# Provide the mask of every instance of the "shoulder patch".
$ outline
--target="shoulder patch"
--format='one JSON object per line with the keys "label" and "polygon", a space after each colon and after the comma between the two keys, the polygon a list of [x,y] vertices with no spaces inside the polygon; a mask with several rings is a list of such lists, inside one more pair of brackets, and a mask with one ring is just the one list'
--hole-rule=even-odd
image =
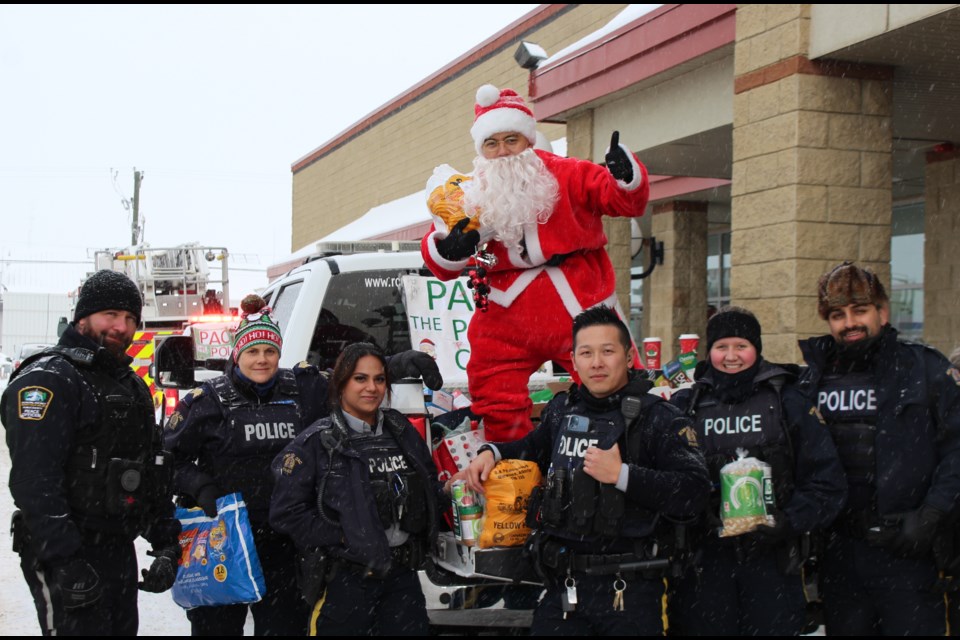
{"label": "shoulder patch", "polygon": [[203,393],[203,391],[202,387],[197,387],[190,392],[192,398],[196,398],[200,397]]}
{"label": "shoulder patch", "polygon": [[291,475],[296,467],[304,462],[295,453],[289,452],[284,455],[280,467],[280,472],[286,475]]}
{"label": "shoulder patch", "polygon": [[311,367],[310,363],[308,361],[304,360],[305,361],[301,361],[294,366],[295,369],[306,369]]}
{"label": "shoulder patch", "polygon": [[29,386],[21,389],[18,394],[18,414],[21,420],[28,420],[39,421],[43,420],[54,395],[52,391],[44,387],[38,386]]}
{"label": "shoulder patch", "polygon": [[812,406],[809,411],[810,415],[815,416],[821,425],[827,425],[822,415],[819,410],[817,406]]}
{"label": "shoulder patch", "polygon": [[946,372],[948,376],[952,378],[957,386],[960,386],[960,370],[957,369],[957,367],[949,367]]}
{"label": "shoulder patch", "polygon": [[690,426],[685,426],[678,434],[678,435],[685,438],[689,446],[693,448],[698,448],[697,436],[695,430]]}
{"label": "shoulder patch", "polygon": [[182,421],[183,417],[179,411],[174,411],[169,417],[166,423],[165,427],[171,430],[175,429]]}

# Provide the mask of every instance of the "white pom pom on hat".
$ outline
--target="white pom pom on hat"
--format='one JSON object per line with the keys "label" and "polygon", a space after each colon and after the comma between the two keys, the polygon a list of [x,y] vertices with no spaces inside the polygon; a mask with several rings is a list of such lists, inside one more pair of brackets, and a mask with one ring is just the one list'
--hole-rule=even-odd
{"label": "white pom pom on hat", "polygon": [[517,132],[526,137],[533,147],[537,141],[536,121],[531,110],[520,95],[511,89],[497,89],[494,85],[487,84],[476,90],[475,121],[471,129],[471,134],[474,139],[477,152],[480,153],[483,141],[495,134],[509,132]]}

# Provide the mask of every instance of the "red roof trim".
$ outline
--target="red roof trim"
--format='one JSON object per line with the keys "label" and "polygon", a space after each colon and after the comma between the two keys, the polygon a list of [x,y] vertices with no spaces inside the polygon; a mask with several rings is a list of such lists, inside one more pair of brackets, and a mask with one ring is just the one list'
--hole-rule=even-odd
{"label": "red roof trim", "polygon": [[552,64],[531,73],[529,93],[538,120],[547,121],[566,111],[603,97],[719,48],[734,43],[736,4],[668,4],[647,14]]}

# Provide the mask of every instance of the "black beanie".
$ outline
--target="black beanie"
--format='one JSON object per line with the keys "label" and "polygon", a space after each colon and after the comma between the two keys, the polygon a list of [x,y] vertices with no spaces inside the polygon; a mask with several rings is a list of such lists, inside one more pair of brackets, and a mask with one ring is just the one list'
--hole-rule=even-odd
{"label": "black beanie", "polygon": [[708,352],[716,341],[726,338],[733,337],[745,339],[755,347],[758,355],[762,354],[761,326],[755,315],[745,308],[733,306],[726,306],[717,311],[707,322],[707,342],[706,347]]}
{"label": "black beanie", "polygon": [[109,270],[100,270],[85,280],[80,289],[75,309],[74,322],[98,312],[111,309],[127,311],[134,315],[138,324],[140,323],[143,302],[139,288],[130,278],[121,273]]}

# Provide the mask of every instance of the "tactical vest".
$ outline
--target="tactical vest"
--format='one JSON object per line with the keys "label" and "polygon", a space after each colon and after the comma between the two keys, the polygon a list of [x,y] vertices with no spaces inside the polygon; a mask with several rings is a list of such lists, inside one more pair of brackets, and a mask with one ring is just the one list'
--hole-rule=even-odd
{"label": "tactical vest", "polygon": [[[65,466],[65,493],[72,514],[80,521],[97,528],[97,523],[109,522],[111,530],[118,524],[125,533],[132,535],[142,532],[149,511],[162,500],[168,500],[173,467],[171,457],[161,452],[160,433],[155,423],[153,404],[148,391],[131,370],[123,368],[118,379],[95,365],[95,352],[80,348],[54,347],[36,355],[36,359],[53,355],[69,361],[94,397],[98,408],[96,422],[74,432],[74,448]],[[25,371],[26,361],[19,371]]]}
{"label": "tactical vest", "polygon": [[368,474],[379,517],[385,530],[397,524],[404,532],[414,534],[423,533],[427,526],[426,503],[423,492],[427,489],[424,480],[404,454],[394,437],[385,430],[381,435],[351,433],[349,441],[367,463]]}
{"label": "tactical vest", "polygon": [[853,511],[869,509],[875,501],[876,483],[876,461],[875,446],[878,412],[876,387],[870,374],[864,372],[841,375],[828,375],[823,377],[819,386],[817,402],[820,412],[827,424],[834,441],[847,477],[849,492],[846,509]]}
{"label": "tactical vest", "polygon": [[[583,462],[587,449],[592,446],[607,450],[620,440],[625,428],[625,418],[619,410],[613,410],[599,414],[588,412],[582,404],[576,404],[563,417],[559,437],[555,440],[541,505],[541,519],[547,532],[561,537],[587,539],[599,537],[612,538],[641,538],[653,534],[657,518],[655,512],[632,505],[627,509],[625,494],[613,484],[600,483],[583,471]],[[620,447],[624,462],[637,463],[632,457],[633,447]]]}
{"label": "tactical vest", "polygon": [[732,404],[724,403],[712,395],[698,397],[692,413],[696,420],[698,441],[703,452],[713,481],[718,483],[721,467],[738,458],[737,449],[745,449],[748,457],[755,457],[771,465],[773,474],[773,482],[777,505],[782,508],[789,498],[793,488],[793,458],[789,435],[784,425],[779,391],[769,384],[764,384],[743,403]]}
{"label": "tactical vest", "polygon": [[213,466],[212,473],[220,487],[227,492],[240,491],[249,510],[267,512],[274,483],[271,468],[272,459],[289,444],[301,430],[302,420],[298,399],[299,393],[294,371],[281,368],[276,383],[278,387],[269,401],[252,400],[240,393],[228,376],[219,376],[209,382],[218,398],[225,415],[222,449],[210,457]]}

